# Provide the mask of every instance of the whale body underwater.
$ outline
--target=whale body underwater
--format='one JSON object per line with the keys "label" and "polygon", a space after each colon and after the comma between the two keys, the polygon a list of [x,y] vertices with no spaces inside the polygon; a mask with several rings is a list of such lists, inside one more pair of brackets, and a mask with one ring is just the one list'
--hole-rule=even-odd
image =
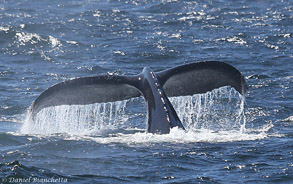
{"label": "whale body underwater", "polygon": [[120,101],[136,97],[143,96],[147,102],[148,110],[148,121],[147,132],[159,134],[168,134],[173,127],[177,127],[185,129],[181,122],[168,97],[183,96],[204,93],[223,86],[230,86],[234,88],[243,96],[248,88],[243,75],[235,68],[229,64],[217,61],[207,61],[205,62],[198,62],[181,65],[176,67],[159,72],[153,72],[151,68],[145,67],[141,73],[137,75],[102,75],[77,78],[65,81],[52,86],[39,95],[39,96],[32,104],[29,109],[32,119],[43,109],[48,107],[64,105],[84,105],[98,103]]}

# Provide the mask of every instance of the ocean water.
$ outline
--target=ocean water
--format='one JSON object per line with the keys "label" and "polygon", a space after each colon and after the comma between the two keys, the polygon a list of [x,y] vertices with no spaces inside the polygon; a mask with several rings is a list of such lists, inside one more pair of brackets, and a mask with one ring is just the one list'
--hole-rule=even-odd
{"label": "ocean water", "polygon": [[[1,0],[0,6],[0,183],[293,183],[293,2],[289,0],[276,1],[268,0],[241,0],[179,1],[173,0],[151,1],[73,0],[31,1]],[[248,85],[248,91],[244,98],[228,86],[203,94],[172,98],[172,102],[188,132],[174,128],[169,135],[157,135],[145,133],[146,123],[146,105],[143,99],[139,98],[112,103],[96,104],[84,106],[63,106],[45,109],[39,113],[37,122],[30,121],[26,113],[32,102],[46,89],[52,85],[70,78],[99,75],[108,73],[123,75],[140,73],[144,66],[149,66],[156,72],[186,63],[209,60],[224,61],[239,69],[245,77]]]}

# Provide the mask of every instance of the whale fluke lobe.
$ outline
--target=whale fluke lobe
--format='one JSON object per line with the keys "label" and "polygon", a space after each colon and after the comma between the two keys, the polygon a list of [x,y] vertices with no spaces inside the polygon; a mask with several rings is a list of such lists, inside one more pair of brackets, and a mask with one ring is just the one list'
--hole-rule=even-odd
{"label": "whale fluke lobe", "polygon": [[141,92],[136,88],[134,86],[137,81],[135,76],[131,76],[129,77],[125,76],[109,75],[101,75],[103,76],[86,77],[69,80],[54,85],[43,92],[33,103],[31,107],[31,110],[34,116],[35,115],[44,108],[53,106],[68,105],[82,105],[98,103],[119,101],[132,98],[141,96]]}
{"label": "whale fluke lobe", "polygon": [[210,61],[206,62],[200,62],[187,64],[179,66],[159,72],[154,72],[146,66],[140,74],[131,76],[107,75],[103,75],[79,78],[68,80],[54,85],[43,92],[32,104],[30,108],[33,120],[37,113],[41,110],[48,107],[64,105],[84,105],[98,103],[119,101],[141,96],[144,96],[148,105],[148,125],[147,132],[154,133],[165,134],[169,133],[171,128],[175,127],[184,128],[177,114],[168,98],[174,96],[183,96],[204,93],[223,86],[230,86],[236,89],[239,93],[243,95],[247,88],[243,75],[234,67],[226,63],[215,61]]}
{"label": "whale fluke lobe", "polygon": [[230,65],[226,63],[217,61],[208,61],[204,62],[192,63],[179,66],[157,73],[157,76],[162,85],[168,97],[179,96],[183,96],[197,94],[205,93],[214,89],[224,86],[230,86],[236,89],[240,94],[244,95],[247,89],[247,86],[245,82],[244,77],[237,69]]}

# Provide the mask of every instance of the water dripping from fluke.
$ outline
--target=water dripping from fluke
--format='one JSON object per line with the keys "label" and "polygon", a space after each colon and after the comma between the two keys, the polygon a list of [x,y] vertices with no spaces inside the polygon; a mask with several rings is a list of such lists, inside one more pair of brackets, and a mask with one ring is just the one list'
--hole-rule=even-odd
{"label": "water dripping from fluke", "polygon": [[[124,133],[126,129],[133,129],[132,133],[143,132],[147,116],[145,106],[142,98],[135,98],[133,99],[115,102],[101,103],[86,105],[66,105],[44,108],[33,118],[29,113],[21,129],[21,133],[26,134],[34,134],[49,135],[59,133],[65,133],[79,135],[101,135],[113,133]],[[188,132],[195,132],[201,130],[207,130],[215,132],[220,131],[237,131],[241,133],[245,133],[245,126],[246,120],[244,112],[244,106],[245,98],[231,87],[222,87],[203,94],[199,94],[191,96],[175,97],[171,97],[170,100],[174,107],[180,119]]]}
{"label": "water dripping from fluke", "polygon": [[121,125],[128,120],[127,114],[125,112],[125,108],[127,103],[127,99],[123,101],[85,105],[66,105],[50,107],[42,109],[34,118],[28,112],[26,119],[22,128],[21,127],[21,132],[27,134],[47,134],[64,133],[68,133],[80,135],[96,133],[106,131],[110,129],[116,129],[120,125]]}
{"label": "water dripping from fluke", "polygon": [[205,129],[213,131],[231,131],[229,130],[239,131],[244,134],[245,130],[245,126],[246,122],[244,104],[245,106],[245,97],[238,93],[234,88],[228,87],[223,87],[203,94],[192,95],[194,96],[175,97],[169,98],[174,106],[177,113],[182,122],[188,131],[192,130],[195,131],[201,129]]}

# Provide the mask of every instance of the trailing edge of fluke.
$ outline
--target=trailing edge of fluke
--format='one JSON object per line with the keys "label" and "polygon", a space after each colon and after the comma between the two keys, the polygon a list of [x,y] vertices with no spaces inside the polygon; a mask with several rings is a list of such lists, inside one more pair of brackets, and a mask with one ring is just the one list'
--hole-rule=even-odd
{"label": "trailing edge of fluke", "polygon": [[244,95],[247,87],[244,77],[237,69],[227,63],[216,61],[209,61],[205,62],[200,62],[185,64],[159,72],[153,72],[149,67],[145,67],[141,73],[137,75],[101,75],[89,77],[76,78],[56,84],[44,91],[31,105],[30,109],[33,119],[39,111],[47,107],[65,105],[82,105],[98,103],[119,101],[141,96],[144,96],[148,105],[148,123],[147,132],[152,133],[165,134],[169,133],[171,128],[176,127],[184,128],[168,97],[179,96],[183,96],[204,93],[223,86],[230,86],[236,89],[240,94]]}

